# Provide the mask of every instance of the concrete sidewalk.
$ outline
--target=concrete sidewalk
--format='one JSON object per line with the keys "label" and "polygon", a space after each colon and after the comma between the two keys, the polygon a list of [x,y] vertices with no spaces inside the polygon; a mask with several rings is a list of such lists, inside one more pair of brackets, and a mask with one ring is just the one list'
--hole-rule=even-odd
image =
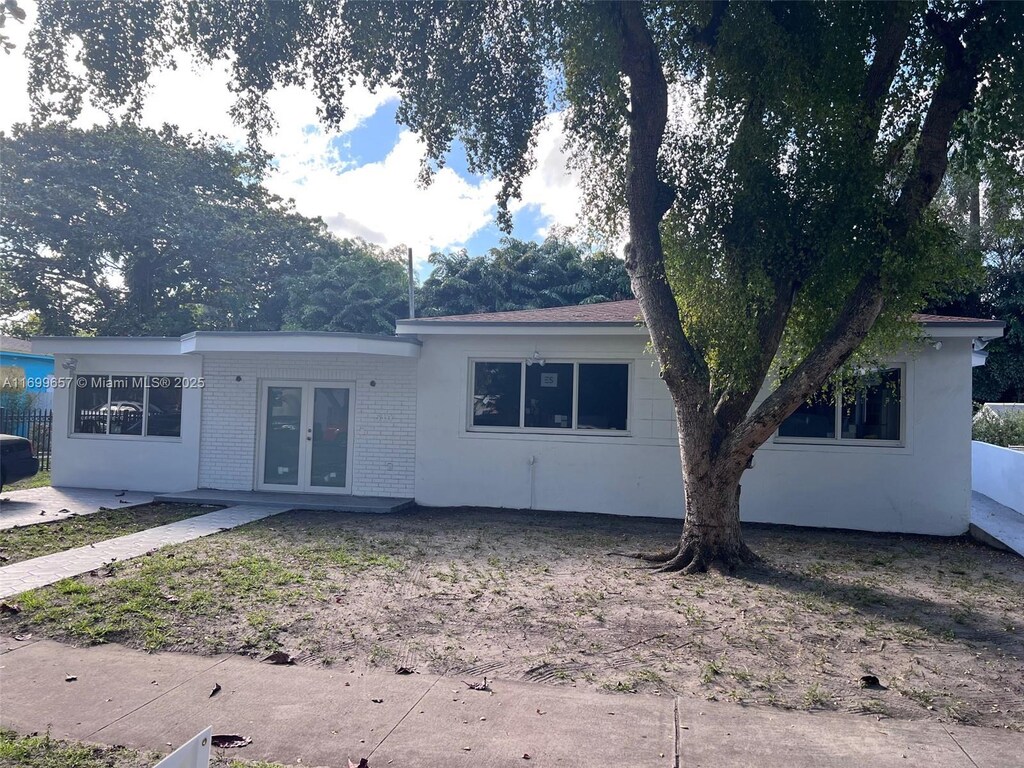
{"label": "concrete sidewalk", "polygon": [[271,666],[237,656],[205,657],[172,653],[148,654],[115,646],[76,648],[49,641],[0,640],[0,725],[25,733],[49,729],[54,737],[168,751],[211,724],[216,732],[251,736],[250,746],[229,752],[232,757],[270,760],[298,766],[342,766],[367,756],[371,768],[390,765],[416,768],[496,766],[628,767],[828,766],[1004,768],[1022,764],[1024,734],[919,721],[896,721],[845,715],[800,713],[665,696],[611,694],[577,688],[498,680],[491,682],[492,692],[472,691],[458,679],[428,675],[401,676],[356,670],[345,665],[329,668]]}

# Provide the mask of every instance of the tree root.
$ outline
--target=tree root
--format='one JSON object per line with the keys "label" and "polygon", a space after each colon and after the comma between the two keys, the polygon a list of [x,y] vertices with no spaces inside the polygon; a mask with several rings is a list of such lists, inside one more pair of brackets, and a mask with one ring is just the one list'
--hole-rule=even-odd
{"label": "tree root", "polygon": [[623,552],[610,552],[609,555],[625,557],[651,563],[666,563],[676,558],[679,552],[681,546],[677,545],[671,549],[659,552],[633,552],[629,553]]}
{"label": "tree root", "polygon": [[679,572],[688,575],[707,572],[713,570],[726,573],[733,573],[741,566],[760,562],[760,557],[741,542],[737,546],[719,547],[712,545],[702,545],[691,541],[685,546],[671,559],[662,563],[655,571],[659,573],[672,573]]}

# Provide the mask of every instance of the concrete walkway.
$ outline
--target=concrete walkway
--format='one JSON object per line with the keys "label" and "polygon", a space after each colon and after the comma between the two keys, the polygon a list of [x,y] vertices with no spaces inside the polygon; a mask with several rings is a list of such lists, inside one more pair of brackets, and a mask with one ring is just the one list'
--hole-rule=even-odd
{"label": "concrete walkway", "polygon": [[976,491],[972,491],[971,516],[971,535],[991,545],[1012,551],[1024,557],[1024,515],[1011,508],[997,502],[987,496]]}
{"label": "concrete walkway", "polygon": [[73,515],[88,515],[96,512],[102,507],[116,509],[120,507],[150,503],[154,494],[130,491],[104,490],[50,486],[6,492],[0,495],[0,529],[58,520]]}
{"label": "concrete walkway", "polygon": [[490,692],[469,690],[460,680],[427,674],[403,676],[338,667],[271,666],[237,656],[205,657],[171,653],[149,654],[116,646],[76,648],[45,640],[20,642],[0,639],[0,725],[25,733],[49,729],[53,736],[167,752],[211,724],[217,733],[252,737],[250,746],[227,753],[230,757],[270,760],[298,766],[343,766],[367,756],[371,768],[393,765],[408,768],[462,768],[528,766],[579,768],[608,765],[641,768],[761,766],[795,768],[848,767],[1004,768],[1022,763],[1024,734],[923,721],[907,722],[854,716],[802,713],[666,696],[612,694],[570,687],[494,680]]}
{"label": "concrete walkway", "polygon": [[164,546],[183,542],[209,535],[289,510],[289,506],[246,506],[241,505],[223,509],[143,531],[93,544],[19,562],[0,568],[0,598],[8,597],[28,590],[37,588],[105,566],[111,562],[128,560]]}

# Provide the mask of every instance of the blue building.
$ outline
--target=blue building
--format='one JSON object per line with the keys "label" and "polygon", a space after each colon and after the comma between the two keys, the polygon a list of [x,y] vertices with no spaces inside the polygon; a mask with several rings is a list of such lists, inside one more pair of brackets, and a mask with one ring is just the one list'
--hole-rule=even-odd
{"label": "blue building", "polygon": [[0,367],[4,378],[23,378],[25,383],[24,390],[35,396],[32,407],[47,408],[51,407],[54,372],[54,361],[51,355],[32,354],[31,342],[4,335],[0,337]]}

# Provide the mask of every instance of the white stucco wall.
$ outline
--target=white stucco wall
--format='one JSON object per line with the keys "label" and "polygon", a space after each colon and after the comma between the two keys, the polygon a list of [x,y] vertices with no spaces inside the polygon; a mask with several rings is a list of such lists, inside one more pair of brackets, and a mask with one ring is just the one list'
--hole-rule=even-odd
{"label": "white stucco wall", "polygon": [[[419,363],[416,492],[417,501],[430,506],[469,505],[682,517],[682,483],[672,404],[652,358],[644,353],[644,339],[625,336],[465,336],[426,336]],[[741,508],[745,520],[787,524],[954,535],[966,531],[969,519],[970,477],[970,340],[948,339],[939,351],[929,347],[893,360],[907,364],[905,438],[902,446],[765,445],[755,456],[754,468],[745,474]],[[527,358],[536,351],[547,360],[633,360],[629,436],[551,435],[467,432],[469,361],[475,359]]]}
{"label": "white stucco wall", "polygon": [[411,498],[414,494],[414,462],[416,406],[416,359],[352,354],[204,354],[203,424],[199,452],[199,487],[232,490],[251,490],[255,487],[261,382],[265,380],[343,382],[355,382],[355,423],[352,447],[353,475],[352,494]]}
{"label": "white stucco wall", "polygon": [[[166,492],[196,488],[198,468],[201,396],[198,388],[183,388],[181,439],[81,434],[72,434],[71,408],[73,389],[64,385],[54,390],[52,449],[53,458],[52,481],[53,485]],[[201,373],[201,359],[191,357],[158,355],[77,355],[77,374],[179,375],[185,377],[198,377]],[[63,366],[68,355],[55,355],[55,376],[68,376]]]}
{"label": "white stucco wall", "polygon": [[[637,337],[483,337],[440,336],[425,338],[419,364],[419,391],[416,466],[417,501],[430,506],[471,505],[517,508],[533,508],[638,515],[680,515],[682,485],[672,410],[654,358],[643,354],[644,342]],[[535,350],[548,360],[633,361],[629,421],[630,437],[477,432],[467,431],[469,359],[528,358]]]}
{"label": "white stucco wall", "polygon": [[957,536],[967,530],[970,518],[971,465],[971,350],[969,338],[944,339],[941,351],[925,345],[913,355],[902,355],[893,359],[906,364],[905,436],[903,447],[795,445],[771,442],[756,452],[754,467],[744,475],[741,507],[744,520],[812,526],[824,526],[876,531],[895,531]]}

